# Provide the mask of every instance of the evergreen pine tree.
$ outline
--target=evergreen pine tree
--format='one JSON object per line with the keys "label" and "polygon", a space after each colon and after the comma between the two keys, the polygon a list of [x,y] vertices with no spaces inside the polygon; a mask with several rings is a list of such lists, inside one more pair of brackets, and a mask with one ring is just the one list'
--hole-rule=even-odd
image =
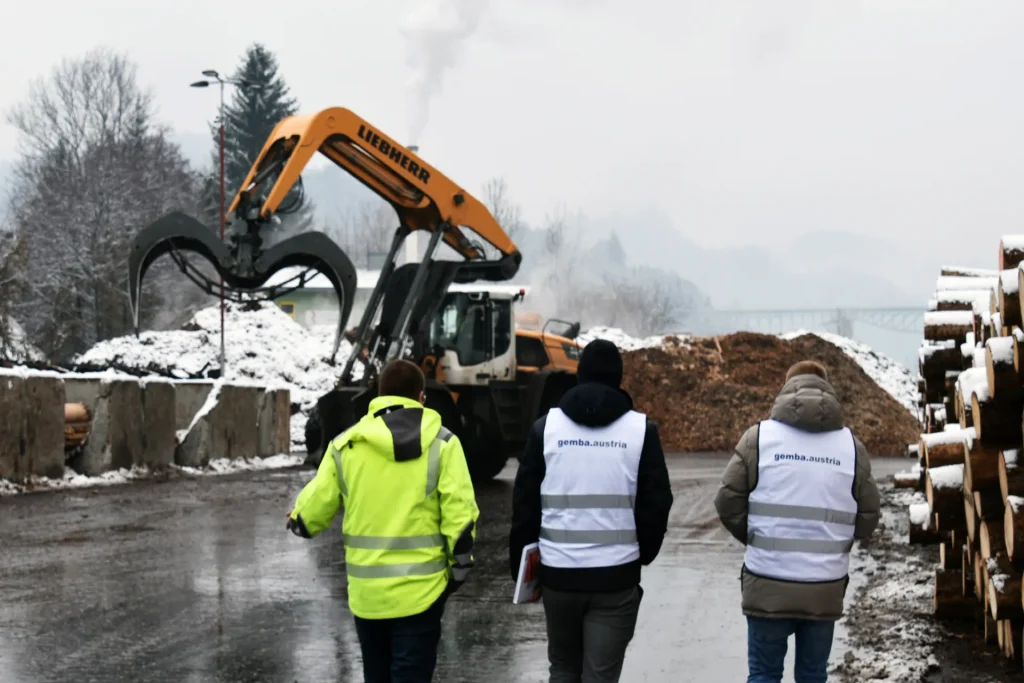
{"label": "evergreen pine tree", "polygon": [[[232,197],[236,194],[275,126],[284,118],[298,112],[298,103],[290,94],[288,87],[278,73],[278,63],[274,54],[261,44],[255,42],[245,53],[240,68],[232,77],[254,85],[247,87],[229,86],[231,93],[230,100],[225,106],[225,202],[229,205]],[[296,208],[291,217],[280,216],[288,223],[289,231],[311,229],[313,222],[313,206],[305,194],[302,203],[297,207],[298,189],[297,183],[280,207]],[[215,172],[219,170],[219,161],[216,156],[219,143],[219,129],[216,123],[212,126],[215,148]]]}

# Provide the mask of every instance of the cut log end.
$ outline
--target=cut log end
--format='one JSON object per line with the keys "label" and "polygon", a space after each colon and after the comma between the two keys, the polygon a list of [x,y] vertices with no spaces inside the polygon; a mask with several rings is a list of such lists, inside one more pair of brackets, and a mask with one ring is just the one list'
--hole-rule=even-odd
{"label": "cut log end", "polygon": [[987,583],[989,612],[994,619],[999,620],[1024,617],[1024,607],[1021,600],[1021,575],[1015,574],[998,574],[990,575]]}

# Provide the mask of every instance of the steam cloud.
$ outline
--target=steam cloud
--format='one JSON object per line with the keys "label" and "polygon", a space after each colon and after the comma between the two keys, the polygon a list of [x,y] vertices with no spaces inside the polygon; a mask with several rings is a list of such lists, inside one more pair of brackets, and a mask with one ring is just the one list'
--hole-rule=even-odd
{"label": "steam cloud", "polygon": [[488,0],[423,0],[406,19],[401,29],[406,41],[406,61],[412,72],[408,82],[408,106],[409,144],[418,144],[429,117],[430,102],[440,91],[444,73],[458,64],[461,44],[476,31]]}

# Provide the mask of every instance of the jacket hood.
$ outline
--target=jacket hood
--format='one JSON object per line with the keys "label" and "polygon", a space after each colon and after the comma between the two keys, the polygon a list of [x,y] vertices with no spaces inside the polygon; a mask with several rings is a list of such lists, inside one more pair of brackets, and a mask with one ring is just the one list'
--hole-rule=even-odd
{"label": "jacket hood", "polygon": [[796,375],[785,384],[775,400],[770,415],[772,419],[809,432],[833,431],[844,427],[844,415],[842,406],[831,384],[825,380],[815,375]]}
{"label": "jacket hood", "polygon": [[570,389],[562,398],[558,407],[575,423],[590,427],[606,426],[617,420],[633,408],[633,402],[628,393],[619,388],[614,388],[598,382],[585,382]]}
{"label": "jacket hood", "polygon": [[368,413],[348,431],[347,440],[356,443],[363,443],[371,447],[375,453],[399,462],[419,458],[438,435],[442,422],[438,412],[424,406],[415,400],[393,396],[379,396],[370,401]]}

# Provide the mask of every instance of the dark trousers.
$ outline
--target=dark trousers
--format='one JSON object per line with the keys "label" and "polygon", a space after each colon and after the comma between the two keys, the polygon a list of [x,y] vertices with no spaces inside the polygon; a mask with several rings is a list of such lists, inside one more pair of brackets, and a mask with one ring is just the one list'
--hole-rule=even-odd
{"label": "dark trousers", "polygon": [[627,646],[633,637],[643,590],[638,586],[625,591],[598,593],[555,591],[545,587],[541,590],[547,628],[550,683],[617,683],[620,677]]}
{"label": "dark trousers", "polygon": [[430,683],[436,666],[437,652],[441,631],[441,621],[445,600],[443,596],[423,613],[406,617],[391,619],[365,619],[354,617],[356,629],[362,651],[364,678],[366,683]]}
{"label": "dark trousers", "polygon": [[795,635],[795,652],[794,673],[796,683],[825,683],[827,679],[827,666],[832,646],[835,621],[795,619],[773,619],[748,616],[748,683],[779,683],[782,679],[789,635]]}

